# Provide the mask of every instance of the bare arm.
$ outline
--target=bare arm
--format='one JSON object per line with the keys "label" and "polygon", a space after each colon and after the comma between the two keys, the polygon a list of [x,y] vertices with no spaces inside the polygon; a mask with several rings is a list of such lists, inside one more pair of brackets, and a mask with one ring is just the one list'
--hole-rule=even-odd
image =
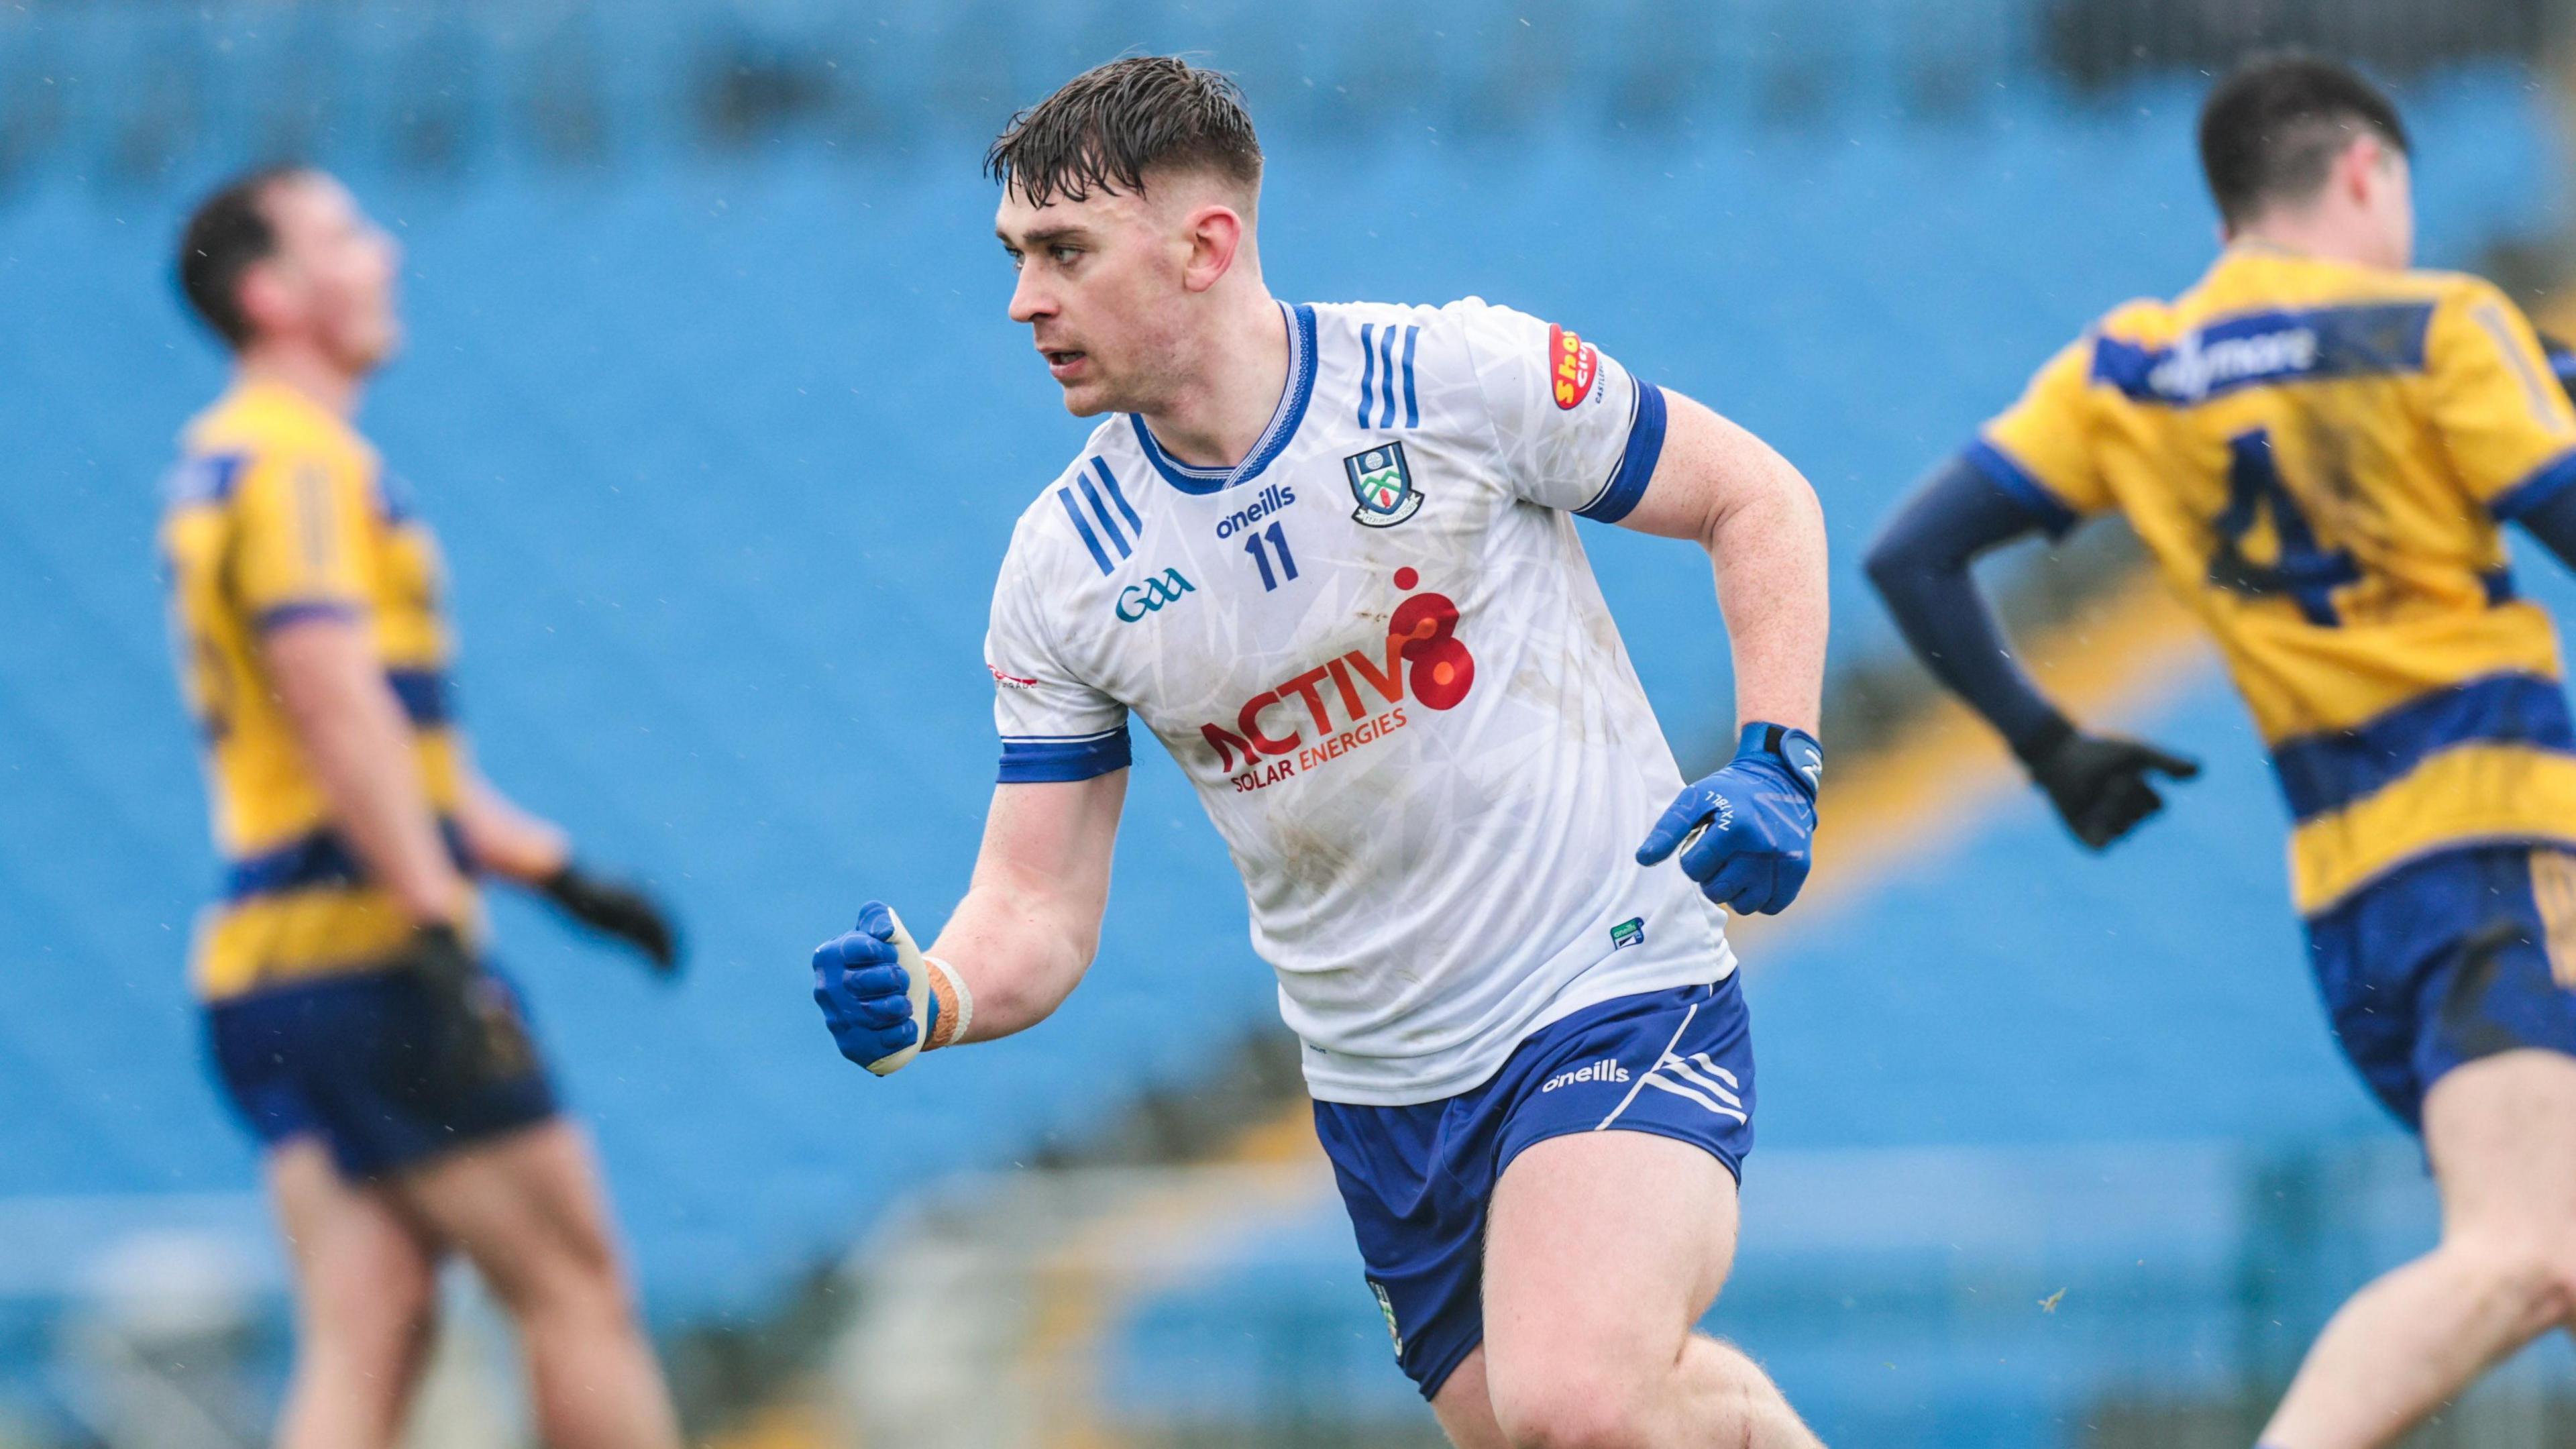
{"label": "bare arm", "polygon": [[363,623],[345,618],[313,617],[281,624],[264,637],[261,655],[275,692],[323,794],[333,823],[372,880],[385,884],[409,913],[422,922],[456,922],[465,910],[466,886],[437,830],[406,722]]}
{"label": "bare arm", "polygon": [[1668,419],[1663,451],[1648,488],[1621,525],[1653,535],[1698,540],[1710,553],[1733,656],[1738,723],[1764,721],[1816,734],[1819,725],[1828,613],[1826,542],[1821,509],[1813,490],[1795,467],[1756,436],[1700,404],[1667,389]]}
{"label": "bare arm", "polygon": [[[968,1040],[989,1040],[1022,1031],[1049,1016],[1078,984],[1096,952],[1107,900],[1111,859],[1129,771],[1120,769],[1077,782],[997,785],[989,811],[986,830],[968,893],[929,950],[963,977],[975,1000]],[[947,1034],[956,1014],[946,983],[933,974],[942,1009],[928,1047],[954,1044]]]}
{"label": "bare arm", "polygon": [[468,763],[457,821],[469,854],[480,870],[526,886],[541,886],[561,872],[570,860],[570,845],[563,829],[517,806]]}

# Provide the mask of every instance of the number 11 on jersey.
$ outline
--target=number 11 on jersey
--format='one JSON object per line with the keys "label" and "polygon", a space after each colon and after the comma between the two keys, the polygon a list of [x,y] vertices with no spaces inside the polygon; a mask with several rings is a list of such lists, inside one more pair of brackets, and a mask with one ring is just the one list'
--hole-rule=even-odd
{"label": "number 11 on jersey", "polygon": [[[1251,555],[1259,569],[1266,591],[1274,591],[1282,581],[1294,581],[1298,576],[1297,567],[1285,536],[1283,521],[1272,521],[1266,529],[1246,537],[1245,551]],[[1274,552],[1278,560],[1275,571],[1271,556]]]}

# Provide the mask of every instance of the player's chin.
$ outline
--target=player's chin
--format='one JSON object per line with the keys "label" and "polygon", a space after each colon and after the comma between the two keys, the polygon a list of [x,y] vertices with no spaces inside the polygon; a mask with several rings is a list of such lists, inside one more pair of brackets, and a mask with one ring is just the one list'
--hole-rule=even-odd
{"label": "player's chin", "polygon": [[1071,416],[1086,418],[1117,410],[1117,402],[1104,387],[1095,382],[1081,380],[1062,383],[1064,405]]}

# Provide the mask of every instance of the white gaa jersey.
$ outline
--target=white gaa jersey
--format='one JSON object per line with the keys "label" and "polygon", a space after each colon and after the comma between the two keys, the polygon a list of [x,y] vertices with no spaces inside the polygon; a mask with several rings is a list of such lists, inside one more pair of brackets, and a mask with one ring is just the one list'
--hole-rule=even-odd
{"label": "white gaa jersey", "polygon": [[1308,1087],[1319,1100],[1386,1106],[1436,1100],[1479,1085],[1538,1027],[1612,997],[1720,980],[1735,968],[1718,912],[1673,863],[1641,869],[1633,852],[1683,783],[1576,537],[1575,515],[1615,522],[1644,492],[1664,440],[1665,399],[1571,332],[1471,298],[1442,308],[1360,304],[1290,307],[1291,377],[1260,443],[1233,469],[1192,468],[1166,456],[1138,417],[1113,415],[1020,519],[996,586],[988,640],[1005,782],[1077,781],[1128,765],[1130,714],[1152,731],[1195,784],[1246,885],[1255,950],[1276,969],[1284,1021],[1302,1039]]}

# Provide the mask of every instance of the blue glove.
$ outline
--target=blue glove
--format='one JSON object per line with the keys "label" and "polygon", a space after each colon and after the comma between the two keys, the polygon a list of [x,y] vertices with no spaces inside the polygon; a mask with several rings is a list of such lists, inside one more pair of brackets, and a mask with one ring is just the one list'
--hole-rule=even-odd
{"label": "blue glove", "polygon": [[1743,914],[1774,914],[1794,901],[1809,873],[1816,818],[1815,800],[1822,769],[1820,746],[1811,735],[1776,725],[1758,722],[1745,725],[1734,760],[1717,772],[1685,788],[1660,817],[1635,855],[1639,865],[1651,866],[1680,851],[1680,866],[1707,898]]}
{"label": "blue glove", "polygon": [[[842,1055],[863,1066],[879,1060],[917,1041],[908,994],[911,985],[909,973],[897,963],[892,916],[884,903],[872,901],[864,904],[855,929],[820,945],[813,954],[814,998]],[[929,997],[928,1025],[935,1025],[939,1002],[935,993]]]}

